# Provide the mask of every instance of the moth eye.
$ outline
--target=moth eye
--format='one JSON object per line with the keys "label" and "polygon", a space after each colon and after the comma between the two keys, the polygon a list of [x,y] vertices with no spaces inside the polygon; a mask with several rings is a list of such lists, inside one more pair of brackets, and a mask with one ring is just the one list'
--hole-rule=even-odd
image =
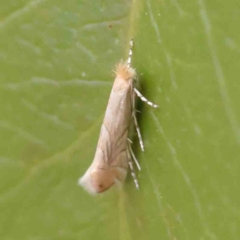
{"label": "moth eye", "polygon": [[102,184],[99,184],[99,187],[100,189],[104,187],[103,186]]}

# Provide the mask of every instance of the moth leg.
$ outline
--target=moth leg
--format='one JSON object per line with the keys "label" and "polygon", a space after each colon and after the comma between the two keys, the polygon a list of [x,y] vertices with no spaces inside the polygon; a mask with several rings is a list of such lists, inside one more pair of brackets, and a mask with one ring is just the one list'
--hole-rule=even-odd
{"label": "moth leg", "polygon": [[134,161],[139,171],[141,171],[141,168],[139,163],[132,149],[131,145],[132,141],[129,139],[128,138],[129,143],[128,148],[132,158]]}
{"label": "moth leg", "polygon": [[[132,95],[132,115],[134,122],[134,123],[137,133],[140,145],[142,151],[144,151],[144,146],[140,130],[136,117],[135,101],[135,94],[133,90]],[[135,89],[134,87],[133,89]]]}
{"label": "moth leg", "polygon": [[159,106],[151,102],[147,99],[135,88],[134,87],[134,91],[140,99],[144,102],[146,102],[146,103],[154,108],[157,108]]}
{"label": "moth leg", "polygon": [[130,152],[129,148],[130,150],[130,142],[128,145],[128,149],[127,154],[128,152],[129,162],[128,162],[131,172],[131,174],[133,178],[136,188],[139,190],[139,185],[138,181],[134,168],[132,159],[129,150]]}
{"label": "moth leg", "polygon": [[129,161],[129,165],[131,170],[131,174],[133,178],[136,188],[139,190],[139,184],[137,178],[137,177],[134,170],[133,163],[132,161]]}
{"label": "moth leg", "polygon": [[133,113],[133,117],[135,126],[139,140],[140,146],[142,151],[144,151],[144,146],[140,130],[136,117],[135,110]]}

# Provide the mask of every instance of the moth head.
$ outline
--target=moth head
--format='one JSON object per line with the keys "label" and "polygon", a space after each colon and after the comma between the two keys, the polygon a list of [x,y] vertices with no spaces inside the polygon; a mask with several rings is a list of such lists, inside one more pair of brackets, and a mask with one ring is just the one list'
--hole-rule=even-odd
{"label": "moth head", "polygon": [[111,171],[102,169],[93,169],[95,170],[87,171],[83,177],[79,179],[79,184],[87,191],[91,194],[95,194],[103,192],[110,188],[114,183],[115,182],[115,178],[113,173]]}

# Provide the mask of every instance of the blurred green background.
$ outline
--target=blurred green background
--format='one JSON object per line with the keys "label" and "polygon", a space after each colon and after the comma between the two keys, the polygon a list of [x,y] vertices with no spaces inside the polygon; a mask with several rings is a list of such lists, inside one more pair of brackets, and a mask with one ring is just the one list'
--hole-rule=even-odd
{"label": "blurred green background", "polygon": [[[240,16],[240,1],[198,0],[191,1],[165,0],[114,0],[77,1],[43,0],[2,0],[0,10],[0,240],[55,240],[98,239],[111,240],[145,239],[194,240],[239,239],[240,231],[239,157],[240,133],[240,36],[239,32]],[[95,197],[88,195],[76,182],[91,163],[94,155],[101,124],[113,80],[112,70],[120,59],[126,59],[130,37],[134,37],[133,67],[137,70],[143,95],[161,106],[156,110],[140,103],[140,124],[146,149],[142,154],[136,140],[134,148],[143,170],[138,174],[141,190],[137,191],[131,178],[128,178],[122,190],[113,189]]]}

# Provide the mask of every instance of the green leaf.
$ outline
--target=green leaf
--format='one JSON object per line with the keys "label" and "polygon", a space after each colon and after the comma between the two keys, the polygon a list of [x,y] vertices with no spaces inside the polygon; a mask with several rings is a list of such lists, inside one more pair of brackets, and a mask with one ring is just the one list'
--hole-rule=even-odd
{"label": "green leaf", "polygon": [[[190,239],[239,239],[239,206],[240,198],[238,193],[239,171],[240,122],[239,99],[240,86],[238,82],[239,70],[240,37],[236,29],[240,22],[238,1],[225,2],[200,0],[192,1],[159,1],[155,0],[137,1],[112,0],[99,1],[21,0],[9,1],[3,0],[0,11],[0,179],[0,226],[1,240],[107,239]],[[153,109],[143,103],[139,103],[139,122],[146,151],[141,153],[137,138],[134,142],[134,151],[142,167],[139,173],[140,191],[137,191],[130,175],[122,190],[112,189],[96,197],[90,196],[76,184],[92,161],[113,78],[112,70],[121,58],[126,60],[130,37],[134,37],[133,64],[138,74],[142,93],[150,100],[159,105],[160,109]]]}

